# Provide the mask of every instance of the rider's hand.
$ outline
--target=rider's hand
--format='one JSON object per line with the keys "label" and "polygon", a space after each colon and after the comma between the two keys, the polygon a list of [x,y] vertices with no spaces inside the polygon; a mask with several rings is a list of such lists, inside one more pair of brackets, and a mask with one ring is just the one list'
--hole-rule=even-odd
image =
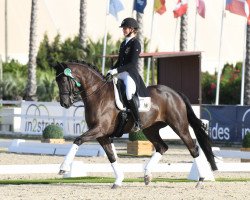
{"label": "rider's hand", "polygon": [[110,69],[107,73],[107,76],[109,74],[114,75],[118,73],[117,69],[112,69],[111,71]]}

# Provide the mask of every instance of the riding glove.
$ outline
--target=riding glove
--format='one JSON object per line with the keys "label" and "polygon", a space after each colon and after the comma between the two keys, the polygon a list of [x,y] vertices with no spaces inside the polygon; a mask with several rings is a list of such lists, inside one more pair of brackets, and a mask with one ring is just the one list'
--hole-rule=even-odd
{"label": "riding glove", "polygon": [[114,75],[118,73],[117,69],[113,69],[111,70],[110,70],[106,73],[109,74]]}

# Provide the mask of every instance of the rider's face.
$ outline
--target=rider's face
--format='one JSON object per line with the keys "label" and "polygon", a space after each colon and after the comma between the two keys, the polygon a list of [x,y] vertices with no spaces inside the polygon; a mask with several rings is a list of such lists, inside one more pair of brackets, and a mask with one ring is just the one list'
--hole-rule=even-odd
{"label": "rider's face", "polygon": [[134,29],[127,27],[123,27],[123,33],[125,37],[129,35],[129,33]]}

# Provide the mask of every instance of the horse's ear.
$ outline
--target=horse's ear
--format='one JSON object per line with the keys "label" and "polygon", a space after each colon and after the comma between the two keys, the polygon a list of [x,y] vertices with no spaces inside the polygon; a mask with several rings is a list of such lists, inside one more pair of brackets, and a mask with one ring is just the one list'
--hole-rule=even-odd
{"label": "horse's ear", "polygon": [[57,71],[57,67],[58,63],[56,63],[58,62],[54,63],[51,65],[51,69],[52,68]]}
{"label": "horse's ear", "polygon": [[63,71],[63,68],[60,62],[56,61],[58,62],[52,64],[52,68],[56,70],[56,72],[57,72]]}

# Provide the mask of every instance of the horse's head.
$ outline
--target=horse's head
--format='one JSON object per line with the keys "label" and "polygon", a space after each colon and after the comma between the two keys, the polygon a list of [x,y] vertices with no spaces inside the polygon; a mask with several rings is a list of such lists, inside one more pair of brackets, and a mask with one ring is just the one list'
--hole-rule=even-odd
{"label": "horse's head", "polygon": [[59,89],[60,103],[62,107],[69,108],[76,100],[79,94],[80,89],[81,85],[76,78],[72,73],[72,71],[71,66],[68,65],[64,63],[57,63],[56,67],[55,65],[56,75],[56,81],[58,85]]}

